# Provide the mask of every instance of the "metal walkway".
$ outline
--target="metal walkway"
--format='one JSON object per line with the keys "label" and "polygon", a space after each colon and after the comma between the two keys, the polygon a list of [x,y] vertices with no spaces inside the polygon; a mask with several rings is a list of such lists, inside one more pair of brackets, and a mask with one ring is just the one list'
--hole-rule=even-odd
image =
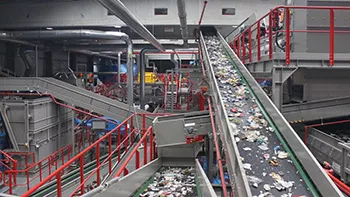
{"label": "metal walkway", "polygon": [[[73,105],[81,107],[97,113],[105,115],[117,120],[123,120],[131,115],[134,111],[133,107],[119,101],[111,99],[76,86],[67,83],[53,78],[12,78],[9,77],[5,78],[0,78],[0,91],[24,91],[37,92],[45,94],[50,94],[54,97],[58,99]],[[147,123],[150,125],[152,121],[152,117],[147,117]],[[141,110],[138,112],[146,112]]]}
{"label": "metal walkway", "polygon": [[[215,116],[226,151],[226,158],[232,186],[236,196],[250,197],[254,195],[259,195],[259,191],[264,191],[263,184],[273,185],[275,178],[271,177],[272,172],[284,174],[282,177],[294,182],[292,191],[293,195],[322,196],[343,196],[342,194],[330,179],[315,158],[288,123],[283,116],[254,79],[247,69],[228,45],[220,34],[212,30],[208,30],[205,32],[201,33],[200,45],[202,50],[202,56],[209,79],[211,95],[214,102]],[[260,144],[256,142],[251,143],[245,140],[237,143],[237,138],[242,136],[248,125],[247,115],[253,104],[261,110],[260,112],[268,123],[260,129],[255,129],[260,132],[262,136],[268,136],[269,141],[266,146],[268,149],[263,150],[257,146]],[[220,75],[224,75],[228,72],[232,72],[240,76],[238,82],[252,97],[248,99],[236,100],[236,103],[242,103],[242,115],[237,124],[237,128],[232,127],[232,121],[237,120],[228,116],[233,108],[227,101],[229,97],[225,91],[232,88],[232,94],[235,94],[235,86],[230,87],[229,83],[224,82],[220,79]],[[270,162],[271,156],[277,156],[273,149],[277,146],[279,146],[289,153],[291,163],[284,160],[278,160],[280,165],[273,167],[264,159],[267,154]],[[253,185],[252,177],[257,177],[263,181],[258,185]],[[231,67],[230,71],[219,68],[228,65]],[[274,193],[277,189],[273,189],[273,195],[288,193],[288,188],[286,192]],[[267,132],[268,127],[273,128],[274,132]],[[224,80],[233,80],[233,78],[226,76]],[[242,148],[250,148],[250,152],[245,150]],[[251,164],[250,168],[247,164]]]}

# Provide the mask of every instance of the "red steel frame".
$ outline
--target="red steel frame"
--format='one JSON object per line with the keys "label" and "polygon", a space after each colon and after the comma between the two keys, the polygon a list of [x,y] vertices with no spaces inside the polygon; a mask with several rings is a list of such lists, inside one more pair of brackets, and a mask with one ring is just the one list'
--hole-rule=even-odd
{"label": "red steel frame", "polygon": [[[99,166],[101,165],[99,160],[100,152],[100,143],[104,141],[109,139],[112,135],[113,134],[118,133],[118,136],[120,136],[120,128],[123,127],[125,128],[123,137],[129,129],[133,128],[133,121],[130,120],[134,118],[135,114],[134,114],[125,120],[115,128],[102,137],[96,141],[90,146],[85,149],[79,153],[55,171],[49,175],[42,181],[30,189],[25,193],[21,196],[25,197],[29,196],[39,188],[49,181],[53,178],[56,177],[57,185],[57,195],[58,197],[62,197],[61,182],[61,173],[66,169],[72,164],[76,162],[81,164],[79,165],[80,173],[80,184],[85,185],[83,184],[84,180],[84,156],[87,152],[95,150],[96,154],[96,163],[97,183],[99,184],[100,180],[99,177],[100,170]],[[111,146],[112,148],[112,143],[107,145],[109,146],[109,150]],[[84,192],[84,188],[81,192],[82,195]],[[108,160],[109,163],[112,160]],[[109,154],[110,155],[111,151]]]}
{"label": "red steel frame", "polygon": [[304,142],[307,146],[308,134],[308,129],[310,128],[322,126],[332,125],[345,123],[349,123],[350,121],[350,120],[340,120],[342,121],[337,121],[322,123],[310,125],[306,125],[304,128]]}
{"label": "red steel frame", "polygon": [[[1,150],[0,149],[0,154],[3,154],[5,158],[0,161],[0,162],[3,166],[7,168],[8,169],[1,173],[1,178],[3,182],[4,185],[9,187],[9,193],[12,194],[13,184],[13,182],[17,182],[16,181],[16,177],[12,175],[13,170],[16,170],[17,168],[17,161],[15,160],[9,155]],[[6,177],[8,177],[8,179],[6,182]],[[3,162],[8,162],[8,164],[7,164]],[[12,166],[11,164],[12,162]],[[12,180],[13,177],[13,181]]]}
{"label": "red steel frame", "polygon": [[[9,152],[9,155],[23,155],[26,157],[25,162],[26,160],[25,169],[19,170],[20,169],[11,170],[11,174],[12,174],[14,178],[14,182],[11,186],[27,186],[27,190],[31,189],[30,188],[30,183],[34,180],[38,178],[41,182],[43,179],[43,175],[46,171],[50,175],[54,166],[55,170],[57,170],[58,166],[58,162],[61,162],[61,165],[64,165],[65,161],[65,157],[67,157],[67,160],[70,160],[71,153],[72,149],[71,145],[66,145],[68,146],[63,147],[52,154],[42,159],[36,163],[31,164],[30,166],[28,163],[28,158],[31,154],[35,163],[35,158],[34,153],[30,152]],[[18,184],[15,180],[17,174],[25,174],[26,178],[26,182],[24,183]],[[31,170],[35,170],[38,169],[39,173],[39,174],[35,176],[30,179],[29,175]],[[45,166],[47,164],[47,170]]]}
{"label": "red steel frame", "polygon": [[[330,44],[329,51],[329,65],[332,66],[334,65],[334,41],[335,33],[350,33],[350,31],[340,30],[335,30],[334,19],[335,21],[334,12],[338,10],[349,10],[350,12],[350,7],[346,6],[278,6],[263,16],[244,31],[239,34],[234,38],[233,43],[233,49],[239,58],[245,63],[245,53],[246,53],[244,40],[246,33],[248,33],[249,47],[249,62],[252,63],[252,32],[256,30],[257,32],[257,60],[261,62],[261,53],[260,22],[268,17],[269,23],[268,33],[269,43],[269,59],[272,60],[273,56],[273,35],[277,32],[285,32],[286,36],[286,43],[285,60],[287,67],[290,63],[290,52],[291,54],[290,46],[291,42],[290,38],[290,34],[294,32],[298,33],[329,33]],[[329,11],[330,22],[330,26],[329,30],[292,30],[290,26],[291,23],[290,18],[290,11],[296,9],[325,10]],[[285,12],[285,30],[280,30],[273,32],[272,25],[273,21],[272,14],[282,8]],[[243,50],[240,50],[242,46]],[[240,55],[242,51],[242,56]]]}
{"label": "red steel frame", "polygon": [[[96,168],[94,172],[98,177],[96,180],[98,185],[100,182],[100,167],[108,162],[108,167],[111,171],[112,163],[111,155],[117,151],[118,151],[118,161],[120,161],[120,149],[121,145],[128,146],[128,140],[131,139],[133,140],[135,136],[134,135],[136,131],[134,127],[134,118],[138,115],[142,116],[142,130],[141,128],[142,137],[141,139],[133,150],[131,156],[128,157],[126,161],[116,175],[118,176],[122,175],[120,171],[124,172],[124,175],[128,174],[128,171],[126,167],[132,156],[136,154],[136,166],[140,166],[140,156],[137,149],[142,142],[144,145],[144,165],[147,164],[147,155],[149,155],[151,161],[157,157],[155,139],[153,135],[153,130],[150,126],[146,131],[146,116],[166,116],[170,114],[133,114],[125,120],[112,130],[96,141],[90,146],[85,149],[79,153],[39,183],[22,195],[22,197],[28,197],[39,188],[48,182],[53,178],[56,178],[57,184],[57,196],[62,197],[61,182],[61,173],[66,169],[73,163],[76,162],[80,163],[79,167],[80,169],[80,194],[84,194],[84,184],[86,183],[86,179],[89,179],[92,175],[84,179],[84,155],[89,151],[95,150],[96,154]],[[108,148],[109,152],[107,157],[101,164],[99,159],[100,153],[100,143],[103,143],[104,141],[108,141]],[[119,145],[112,151],[112,134],[117,134],[117,140],[115,143]],[[124,127],[126,131],[131,131],[130,135],[125,132],[122,135],[120,128]],[[151,143],[148,151],[147,142]]]}

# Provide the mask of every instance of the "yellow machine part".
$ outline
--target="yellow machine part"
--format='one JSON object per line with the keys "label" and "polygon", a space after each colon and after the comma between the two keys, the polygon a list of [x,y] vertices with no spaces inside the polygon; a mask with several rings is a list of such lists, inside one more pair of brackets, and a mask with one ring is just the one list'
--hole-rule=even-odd
{"label": "yellow machine part", "polygon": [[[158,81],[158,79],[157,75],[153,72],[145,72],[145,83],[154,83]],[[138,81],[140,84],[140,72],[138,75]]]}

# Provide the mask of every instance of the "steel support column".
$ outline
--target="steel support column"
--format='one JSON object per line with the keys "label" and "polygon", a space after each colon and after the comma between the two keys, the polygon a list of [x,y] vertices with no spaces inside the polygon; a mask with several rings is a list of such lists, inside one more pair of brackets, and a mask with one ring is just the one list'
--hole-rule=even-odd
{"label": "steel support column", "polygon": [[282,109],[283,99],[283,86],[284,82],[298,69],[295,67],[282,67],[274,66],[272,70],[272,99],[277,108],[280,110]]}

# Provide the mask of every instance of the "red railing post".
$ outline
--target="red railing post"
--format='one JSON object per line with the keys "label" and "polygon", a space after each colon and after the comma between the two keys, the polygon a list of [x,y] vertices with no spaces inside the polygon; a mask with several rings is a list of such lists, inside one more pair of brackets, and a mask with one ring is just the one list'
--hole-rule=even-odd
{"label": "red railing post", "polygon": [[17,184],[16,180],[18,179],[16,179],[17,173],[17,160],[15,160],[13,164],[13,167],[15,172],[14,173],[14,178],[13,176],[14,182],[15,186]]}
{"label": "red railing post", "polygon": [[57,173],[56,175],[57,185],[57,197],[62,197],[62,190],[61,177],[61,173]]}
{"label": "red railing post", "polygon": [[[108,151],[109,155],[113,154],[112,153],[112,135],[109,135],[108,140]],[[109,159],[108,158],[109,166],[109,173],[111,173],[112,169],[112,156],[110,156]]]}
{"label": "red railing post", "polygon": [[8,173],[9,181],[8,180],[9,184],[8,183],[9,187],[9,194],[12,194],[12,185],[13,187],[12,182],[12,175],[9,169]]}
{"label": "red railing post", "polygon": [[252,63],[252,37],[251,26],[248,30],[249,44],[249,49],[248,47],[249,53],[249,63]]}
{"label": "red railing post", "polygon": [[84,194],[84,155],[83,155],[79,158],[80,174],[80,181],[81,187],[80,191],[81,193],[79,194]]}
{"label": "red railing post", "polygon": [[148,164],[147,163],[147,150],[148,152],[147,147],[147,136],[144,140],[144,165]]}
{"label": "red railing post", "polygon": [[[117,142],[117,146],[121,145],[120,144],[120,139],[121,141],[120,136],[120,127],[118,127]],[[120,147],[118,150],[118,162],[120,162],[120,155],[121,157]]]}
{"label": "red railing post", "polygon": [[42,180],[42,164],[43,163],[39,162],[39,178],[41,182]]}
{"label": "red railing post", "polygon": [[245,30],[242,34],[242,42],[241,40],[242,44],[242,55],[243,57],[241,59],[243,64],[245,64],[246,53],[245,38],[246,31]]}
{"label": "red railing post", "polygon": [[240,57],[240,36],[238,36],[237,41],[237,47],[238,45],[237,50],[237,55],[239,59]]}
{"label": "red railing post", "polygon": [[333,66],[334,64],[334,10],[332,9],[330,9],[330,43],[329,56],[329,60],[330,66]]}
{"label": "red railing post", "polygon": [[51,173],[51,157],[48,157],[48,166],[49,176]]}
{"label": "red railing post", "polygon": [[290,63],[290,52],[291,54],[290,47],[290,12],[289,8],[287,8],[285,9],[286,17],[285,16],[286,24],[286,58],[285,62],[286,60],[286,62],[287,67]]}
{"label": "red railing post", "polygon": [[257,58],[259,62],[261,59],[261,45],[260,41],[261,43],[261,38],[260,33],[261,35],[260,28],[260,19],[257,24]]}
{"label": "red railing post", "polygon": [[140,165],[140,154],[138,150],[137,149],[135,156],[136,157],[135,160],[135,168],[138,169],[139,169]]}
{"label": "red railing post", "polygon": [[153,128],[151,128],[150,135],[150,141],[149,139],[150,143],[150,161],[154,160],[153,159],[153,145],[154,141],[153,134]]}
{"label": "red railing post", "polygon": [[[70,161],[71,147],[71,145],[68,149],[67,158],[68,156],[68,161]],[[68,166],[68,172],[70,169],[71,165]]]}
{"label": "red railing post", "polygon": [[97,180],[95,181],[97,181],[97,185],[100,185],[101,180],[100,173],[100,166],[99,168],[100,162],[100,143],[97,143],[96,148],[96,166],[97,170],[96,175]]}
{"label": "red railing post", "polygon": [[27,192],[30,188],[29,175],[29,170],[27,167],[26,171],[26,175],[27,187]]}
{"label": "red railing post", "polygon": [[273,40],[272,42],[273,36],[272,38],[273,31],[272,33],[273,29],[272,28],[273,24],[272,17],[273,11],[270,11],[269,16],[269,59],[271,60],[273,57]]}
{"label": "red railing post", "polygon": [[58,159],[56,154],[55,153],[54,157],[55,167],[57,171],[58,168]]}

